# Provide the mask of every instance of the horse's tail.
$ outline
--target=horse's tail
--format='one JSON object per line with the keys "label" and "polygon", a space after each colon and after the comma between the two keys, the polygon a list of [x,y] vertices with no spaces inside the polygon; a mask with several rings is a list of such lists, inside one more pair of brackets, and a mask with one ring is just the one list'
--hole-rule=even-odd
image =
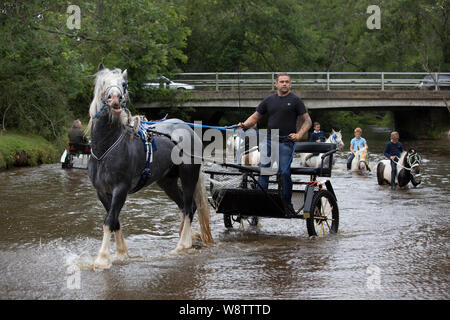
{"label": "horse's tail", "polygon": [[198,180],[195,191],[195,201],[197,208],[198,215],[201,233],[201,238],[204,244],[214,244],[213,238],[211,234],[210,223],[210,209],[207,196],[206,189],[204,185],[202,170],[200,172]]}
{"label": "horse's tail", "polygon": [[381,162],[379,162],[377,166],[377,180],[379,185],[383,185],[384,183],[384,175],[385,165]]}

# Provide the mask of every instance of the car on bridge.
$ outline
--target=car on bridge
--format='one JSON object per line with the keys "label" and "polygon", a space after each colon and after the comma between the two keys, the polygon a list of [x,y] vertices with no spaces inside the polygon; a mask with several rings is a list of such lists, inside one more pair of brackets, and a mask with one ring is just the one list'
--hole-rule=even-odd
{"label": "car on bridge", "polygon": [[160,88],[165,89],[186,90],[193,90],[196,88],[192,85],[190,85],[185,83],[181,83],[175,82],[169,79],[163,75],[159,75],[156,79],[148,79],[148,82],[143,83],[142,87],[145,89],[158,89]]}
{"label": "car on bridge", "polygon": [[[435,88],[435,77],[431,75],[426,75],[421,81],[418,85],[419,89],[428,90],[434,90]],[[450,90],[450,75],[438,75],[438,87],[442,90]]]}

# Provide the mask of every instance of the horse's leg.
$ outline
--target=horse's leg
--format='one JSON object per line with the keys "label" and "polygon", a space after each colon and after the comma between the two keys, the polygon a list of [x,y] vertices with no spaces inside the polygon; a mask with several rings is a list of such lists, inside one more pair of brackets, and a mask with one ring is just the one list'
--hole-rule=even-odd
{"label": "horse's leg", "polygon": [[103,269],[108,268],[110,265],[110,241],[111,233],[108,227],[104,225],[103,228],[103,238],[101,248],[96,259],[94,263],[94,268],[98,268]]}
{"label": "horse's leg", "polygon": [[[119,215],[127,196],[127,188],[123,185],[115,188],[112,195],[110,208],[104,221],[103,230],[104,231],[102,245],[97,258],[94,263],[94,267],[99,268],[108,268],[110,264],[110,242],[111,232],[115,232],[120,230]],[[126,249],[126,244],[124,247],[123,244],[125,244],[122,234],[122,242],[121,249]]]}
{"label": "horse's leg", "polygon": [[180,188],[179,188],[177,183],[178,179],[178,176],[173,176],[169,177],[165,177],[157,182],[157,183],[163,190],[171,200],[175,202],[180,210],[180,216],[181,222],[179,232],[180,236],[182,231],[184,223],[184,216],[183,209],[184,205],[183,198],[183,193]]}
{"label": "horse's leg", "polygon": [[182,164],[179,168],[179,174],[182,186],[183,192],[183,201],[184,205],[183,209],[184,217],[184,222],[183,227],[178,244],[173,253],[177,253],[181,251],[192,247],[192,234],[191,225],[193,217],[194,211],[194,194],[198,178],[200,171],[200,165],[196,165]]}
{"label": "horse's leg", "polygon": [[397,180],[399,187],[402,187],[407,186],[411,178],[411,175],[409,171],[404,169],[402,169],[398,172],[397,179]]}
{"label": "horse's leg", "polygon": [[122,229],[122,227],[114,232],[115,239],[116,243],[116,249],[115,258],[118,260],[123,260],[127,258],[128,258],[128,248],[125,241]]}
{"label": "horse's leg", "polygon": [[[94,267],[99,268],[106,268],[109,266],[110,254],[110,238],[111,234],[108,228],[103,227],[103,238],[101,248],[96,259],[94,263]],[[101,192],[97,191],[98,198],[102,203],[106,210],[108,215],[110,210],[112,198],[111,195],[101,193]]]}

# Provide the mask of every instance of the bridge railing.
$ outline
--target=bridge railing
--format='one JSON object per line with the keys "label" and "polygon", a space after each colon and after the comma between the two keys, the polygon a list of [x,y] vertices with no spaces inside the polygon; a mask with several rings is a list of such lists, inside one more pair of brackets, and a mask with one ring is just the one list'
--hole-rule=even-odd
{"label": "bridge railing", "polygon": [[[396,89],[421,89],[438,90],[438,88],[445,89],[450,89],[450,73],[400,72],[289,72],[291,79],[293,89],[335,90],[344,89],[348,90],[369,89],[383,90]],[[218,72],[216,73],[179,73],[175,74],[176,81],[194,85],[197,90],[259,90],[276,90],[274,85],[277,72]],[[428,76],[428,80],[424,81],[425,76]]]}

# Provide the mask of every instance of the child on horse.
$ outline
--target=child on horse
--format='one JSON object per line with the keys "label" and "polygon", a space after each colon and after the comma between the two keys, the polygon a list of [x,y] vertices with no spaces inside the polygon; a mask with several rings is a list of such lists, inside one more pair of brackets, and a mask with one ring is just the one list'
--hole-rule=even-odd
{"label": "child on horse", "polygon": [[351,140],[350,145],[350,150],[351,154],[348,159],[347,164],[347,169],[349,170],[351,169],[351,165],[357,151],[365,146],[367,150],[368,149],[367,140],[361,137],[362,133],[362,129],[358,127],[354,129],[354,133],[355,137]]}
{"label": "child on horse", "polygon": [[[391,187],[393,190],[396,188],[395,179],[397,175],[397,164],[401,155],[404,150],[402,143],[399,142],[399,133],[395,131],[391,133],[391,139],[386,145],[384,150],[384,154],[391,162]],[[413,175],[411,175],[411,182],[413,185],[415,187],[421,183],[416,181]]]}
{"label": "child on horse", "polygon": [[326,138],[324,132],[320,130],[320,123],[318,122],[314,122],[314,131],[311,135],[309,141],[312,142],[325,142],[326,140]]}

